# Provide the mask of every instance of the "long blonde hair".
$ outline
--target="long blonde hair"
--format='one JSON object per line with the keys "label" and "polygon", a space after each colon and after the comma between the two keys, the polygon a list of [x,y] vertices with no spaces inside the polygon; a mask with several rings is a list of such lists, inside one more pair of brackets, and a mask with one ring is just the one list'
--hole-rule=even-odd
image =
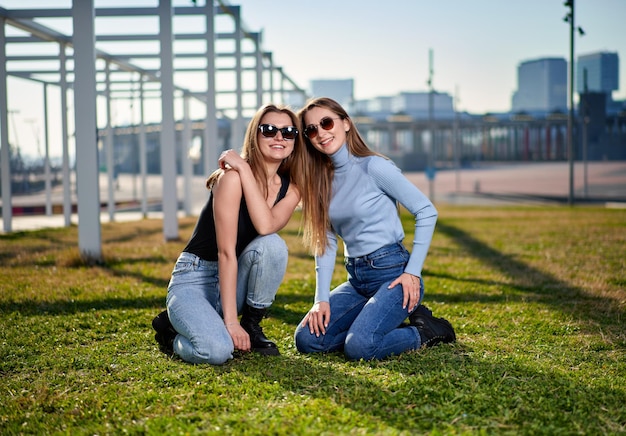
{"label": "long blonde hair", "polygon": [[[305,147],[298,162],[296,173],[300,189],[302,201],[303,227],[303,238],[305,246],[311,250],[316,256],[324,253],[328,245],[327,232],[331,227],[329,215],[329,209],[334,171],[330,158],[316,149],[307,137],[303,135]],[[347,147],[351,155],[360,157],[373,156],[383,156],[368,147],[347,113],[340,104],[329,98],[323,97],[311,100],[298,112],[299,124],[299,129],[302,133],[306,127],[305,116],[308,111],[314,108],[322,108],[330,110],[343,120],[347,120],[350,126],[349,130],[346,134]]]}
{"label": "long blonde hair", "polygon": [[[298,117],[288,106],[268,104],[261,107],[252,118],[247,128],[241,153],[241,157],[247,161],[254,175],[255,179],[261,188],[265,198],[268,194],[267,185],[267,174],[265,166],[262,164],[263,158],[258,142],[258,134],[261,121],[266,114],[272,112],[285,114],[289,116],[294,126],[298,127]],[[303,152],[302,137],[299,133],[294,140],[294,147],[293,151],[281,164],[278,170],[279,175],[287,175],[290,179],[297,187],[297,182],[294,178],[294,162],[302,160],[300,156]],[[224,170],[218,168],[206,179],[206,185],[207,189],[211,189]]]}

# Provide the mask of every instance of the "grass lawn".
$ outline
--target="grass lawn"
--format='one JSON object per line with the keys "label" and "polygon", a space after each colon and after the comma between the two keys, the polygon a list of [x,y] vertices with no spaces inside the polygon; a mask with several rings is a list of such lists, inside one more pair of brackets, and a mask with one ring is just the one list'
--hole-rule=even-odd
{"label": "grass lawn", "polygon": [[[297,215],[282,233],[290,248],[288,273],[263,328],[279,346],[282,356],[239,355],[224,366],[190,365],[159,352],[149,323],[163,307],[170,272],[195,223],[194,217],[180,220],[180,241],[164,243],[160,219],[102,225],[104,264],[86,267],[78,256],[77,227],[0,235],[0,434],[391,434],[626,434],[626,211],[583,207],[439,207],[440,216],[424,273],[426,292],[424,303],[455,326],[458,342],[404,354],[382,361],[347,362],[341,354],[301,355],[295,350],[292,337],[295,326],[311,305],[315,286],[313,261],[300,245]],[[402,211],[408,242],[412,239],[412,218]],[[339,258],[334,278],[337,284],[346,276]]]}

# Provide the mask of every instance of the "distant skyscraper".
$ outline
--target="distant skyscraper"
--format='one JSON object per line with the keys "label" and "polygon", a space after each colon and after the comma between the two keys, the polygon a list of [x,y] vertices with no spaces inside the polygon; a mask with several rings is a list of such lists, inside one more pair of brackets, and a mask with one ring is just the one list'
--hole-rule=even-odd
{"label": "distant skyscraper", "polygon": [[585,77],[586,75],[587,89],[590,92],[604,92],[611,98],[612,92],[619,89],[619,59],[617,53],[605,52],[597,52],[579,56],[577,61],[576,76],[576,88],[578,93],[583,93],[585,90]]}
{"label": "distant skyscraper", "polygon": [[328,97],[333,99],[338,102],[348,110],[351,110],[351,106],[354,101],[354,83],[353,79],[320,79],[311,81],[311,93],[313,97]]}
{"label": "distant skyscraper", "polygon": [[518,112],[522,111],[529,112],[540,112],[547,113],[555,111],[567,112],[567,62],[562,58],[543,58],[522,62],[518,67],[518,87],[512,98],[512,112]]}

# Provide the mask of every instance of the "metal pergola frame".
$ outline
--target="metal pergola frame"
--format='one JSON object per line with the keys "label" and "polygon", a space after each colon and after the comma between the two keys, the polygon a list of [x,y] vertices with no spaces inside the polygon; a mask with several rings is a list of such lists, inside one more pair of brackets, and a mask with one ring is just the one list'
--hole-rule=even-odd
{"label": "metal pergola frame", "polygon": [[[113,157],[111,103],[114,99],[140,99],[139,152],[143,191],[142,209],[146,214],[144,102],[151,97],[161,101],[161,164],[163,183],[164,239],[178,239],[176,184],[176,155],[174,102],[176,98],[183,98],[184,124],[188,129],[190,116],[189,99],[195,99],[205,106],[203,143],[204,171],[208,174],[216,166],[217,120],[218,114],[231,119],[231,144],[241,144],[245,130],[245,119],[266,101],[283,102],[285,92],[300,94],[306,99],[305,92],[272,61],[272,53],[262,49],[262,32],[250,32],[241,21],[241,7],[230,5],[226,0],[207,0],[204,5],[173,7],[172,0],[158,0],[158,7],[94,8],[94,0],[73,0],[72,7],[63,9],[0,9],[0,151],[4,232],[10,232],[12,217],[9,155],[7,77],[12,76],[43,84],[44,94],[46,172],[49,176],[49,162],[47,138],[47,86],[58,86],[61,90],[64,202],[65,223],[69,227],[71,210],[67,90],[73,89],[77,181],[78,186],[79,246],[83,259],[101,261],[100,220],[97,155],[97,107],[98,95],[105,100],[106,124],[104,137],[109,181],[109,214],[113,221],[115,210],[113,186]],[[125,17],[158,17],[159,30],[153,34],[121,33],[96,35],[95,20],[104,17],[113,19]],[[135,52],[115,53],[98,49],[97,45],[109,42],[136,43],[159,42],[158,53]],[[7,56],[7,45],[39,43],[58,43],[58,55],[25,53]],[[205,29],[199,32],[173,33],[173,19],[185,16],[195,16],[203,20]],[[204,87],[199,91],[175,83],[175,78],[184,73],[196,73],[205,77]],[[41,24],[39,19],[72,18],[73,33],[68,35]],[[9,64],[34,61],[56,61],[56,68],[8,68]],[[229,16],[235,26],[232,32],[215,32],[215,18],[218,14]],[[216,75],[222,72],[234,74],[234,89],[216,89]],[[200,41],[198,51],[176,52],[173,41]],[[234,41],[234,51],[217,52],[216,40]],[[243,72],[255,72],[254,89],[244,90]],[[184,152],[182,164],[185,183],[190,183],[190,165]],[[217,106],[218,95],[229,95],[236,104]],[[6,36],[6,26],[21,29],[27,36]],[[175,67],[175,60],[191,60],[203,66]],[[231,58],[234,66],[216,67],[216,59]],[[148,68],[140,65],[146,62],[158,62],[159,68]],[[242,42],[252,41],[253,50],[245,51]],[[245,104],[244,94],[252,94],[254,103]],[[252,58],[254,66],[244,66],[244,58]],[[191,141],[191,132],[184,132],[184,141]],[[280,78],[278,90],[274,86],[276,74]],[[183,144],[184,151],[191,144]]]}

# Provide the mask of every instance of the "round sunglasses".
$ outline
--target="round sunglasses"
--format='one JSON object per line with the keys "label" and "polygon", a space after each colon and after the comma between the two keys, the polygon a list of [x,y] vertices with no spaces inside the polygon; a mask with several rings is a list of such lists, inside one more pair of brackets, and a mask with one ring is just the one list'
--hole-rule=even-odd
{"label": "round sunglasses", "polygon": [[311,124],[307,126],[304,130],[304,134],[305,134],[307,138],[312,139],[318,136],[318,126],[323,128],[325,130],[331,130],[334,126],[334,120],[342,119],[341,117],[337,117],[333,118],[329,117],[325,117],[320,120],[319,125]]}
{"label": "round sunglasses", "polygon": [[290,126],[279,128],[274,125],[270,124],[262,124],[258,127],[263,137],[274,138],[280,130],[282,137],[286,140],[294,140],[299,132],[295,126]]}

